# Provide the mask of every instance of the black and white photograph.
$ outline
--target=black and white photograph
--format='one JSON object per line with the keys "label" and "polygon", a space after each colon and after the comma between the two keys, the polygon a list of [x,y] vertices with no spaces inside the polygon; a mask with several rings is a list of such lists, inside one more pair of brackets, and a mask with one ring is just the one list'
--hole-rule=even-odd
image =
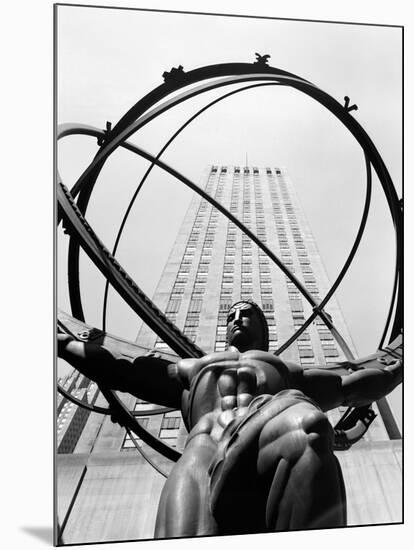
{"label": "black and white photograph", "polygon": [[282,533],[403,523],[402,393],[403,345],[403,191],[402,187],[403,25],[286,18],[220,14],[142,9],[57,4],[54,8],[56,156],[56,351],[54,544],[59,545],[273,533],[275,545]]}
{"label": "black and white photograph", "polygon": [[2,143],[5,191],[2,213],[2,384],[2,543],[7,548],[79,547],[204,548],[286,547],[315,550],[410,547],[411,518],[410,303],[410,258],[403,232],[410,234],[411,214],[402,219],[411,195],[412,49],[410,12],[403,0],[369,2],[208,0],[91,0],[87,3],[22,2],[5,6],[2,33]]}

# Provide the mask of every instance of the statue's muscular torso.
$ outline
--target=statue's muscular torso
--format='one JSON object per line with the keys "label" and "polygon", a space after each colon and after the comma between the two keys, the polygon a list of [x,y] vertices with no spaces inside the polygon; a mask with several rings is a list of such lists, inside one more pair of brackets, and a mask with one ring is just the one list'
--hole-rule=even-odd
{"label": "statue's muscular torso", "polygon": [[[170,367],[170,375],[181,382],[182,394],[182,411],[189,433],[183,453],[166,482],[161,497],[156,526],[156,537],[168,537],[263,532],[269,530],[285,530],[305,525],[320,526],[344,526],[343,500],[343,485],[331,447],[333,432],[328,420],[320,408],[305,392],[302,367],[285,362],[268,352],[253,350],[242,353],[231,347],[228,351],[209,354],[199,359],[185,359]],[[326,468],[333,489],[327,491],[324,484],[313,482],[319,479],[319,469]],[[321,513],[324,520],[318,523],[314,517]],[[309,493],[313,499],[308,506]],[[290,477],[294,488],[290,490]]]}
{"label": "statue's muscular torso", "polygon": [[235,419],[246,416],[250,404],[255,397],[265,394],[274,395],[283,390],[293,387],[293,374],[284,362],[271,353],[257,350],[253,350],[242,353],[232,347],[229,351],[212,353],[200,359],[184,359],[179,361],[175,367],[177,376],[186,390],[183,395],[182,410],[188,429],[192,431],[192,435],[200,431],[209,433],[214,440],[218,443],[225,428]]}

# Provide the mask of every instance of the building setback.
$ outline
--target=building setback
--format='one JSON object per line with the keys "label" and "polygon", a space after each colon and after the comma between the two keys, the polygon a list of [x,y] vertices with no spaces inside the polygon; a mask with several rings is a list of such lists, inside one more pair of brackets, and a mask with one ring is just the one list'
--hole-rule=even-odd
{"label": "building setback", "polygon": [[[226,317],[231,304],[242,299],[253,299],[263,310],[269,326],[269,347],[272,352],[281,347],[312,313],[312,307],[290,280],[255,243],[205,200],[195,194],[184,219],[153,297],[155,304],[191,339],[206,352],[224,350],[226,346]],[[66,543],[152,538],[157,504],[164,480],[144,459],[121,427],[92,412],[83,424],[72,453],[58,456],[58,500],[59,522],[66,521],[62,540]],[[285,171],[279,167],[210,166],[204,173],[203,188],[257,236],[301,282],[317,303],[331,288],[317,247],[293,187]],[[402,520],[401,440],[390,441],[379,414],[363,439],[348,451],[336,453],[343,469],[347,489],[348,525],[398,522]],[[282,358],[308,366],[317,365],[322,367],[346,359],[343,351],[323,322],[318,318],[281,354]],[[140,422],[151,432],[173,446],[182,449],[187,435],[179,412],[173,411],[163,415],[141,417]],[[340,309],[334,296],[324,308],[353,354],[357,355]],[[138,345],[161,352],[172,352],[147,326],[141,325],[136,341]],[[167,473],[172,465],[139,442],[139,447]],[[149,405],[128,395],[125,400],[131,410],[148,410]],[[335,424],[345,410],[329,412],[330,421]],[[103,530],[101,520],[103,510],[107,519]],[[100,395],[95,404],[105,405]]]}

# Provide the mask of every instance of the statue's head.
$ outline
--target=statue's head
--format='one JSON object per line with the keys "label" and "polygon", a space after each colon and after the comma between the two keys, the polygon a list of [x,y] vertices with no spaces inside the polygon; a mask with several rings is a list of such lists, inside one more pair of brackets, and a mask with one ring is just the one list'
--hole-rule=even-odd
{"label": "statue's head", "polygon": [[266,319],[260,307],[254,302],[250,300],[246,300],[237,302],[230,307],[227,318],[227,341],[229,346],[233,346],[242,352],[253,349],[268,351],[268,327]]}

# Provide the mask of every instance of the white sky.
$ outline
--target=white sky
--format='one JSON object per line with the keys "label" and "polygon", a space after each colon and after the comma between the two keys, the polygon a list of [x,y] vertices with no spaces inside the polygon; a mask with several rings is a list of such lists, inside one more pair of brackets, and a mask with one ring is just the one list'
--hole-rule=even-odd
{"label": "white sky", "polygon": [[[341,101],[346,94],[360,107],[354,115],[367,131],[383,156],[399,194],[401,190],[401,29],[392,28],[275,20],[268,20],[71,7],[60,7],[58,15],[58,122],[80,122],[103,128],[108,119],[114,124],[141,97],[162,82],[162,72],[180,64],[187,70],[200,66],[232,61],[253,62],[255,52],[271,54],[270,64],[306,78]],[[362,212],[365,190],[365,165],[361,149],[342,125],[316,102],[292,89],[270,87],[244,92],[218,104],[198,118],[168,149],[163,159],[194,181],[198,181],[207,164],[244,164],[247,153],[249,163],[261,166],[285,166],[296,187],[330,277],[334,281],[352,245]],[[355,262],[339,290],[338,297],[359,355],[375,351],[383,330],[392,286],[394,249],[392,224],[379,183],[374,177],[374,193],[367,229]],[[132,213],[119,250],[120,262],[147,293],[152,294],[192,194],[179,183],[155,168]],[[87,217],[104,242],[111,248],[122,216],[134,189],[147,167],[147,163],[122,150],[107,162]],[[210,100],[225,93],[219,89],[179,106],[132,137],[133,141],[154,154],[184,121]],[[70,187],[97,151],[96,140],[84,137],[71,137],[59,143],[59,166],[65,183]],[[82,284],[87,320],[100,327],[103,279],[84,261]],[[138,323],[135,314],[112,292],[109,307],[108,330],[133,339],[136,335]],[[66,287],[63,267],[58,290]],[[64,254],[67,248],[61,243],[60,249]]]}
{"label": "white sky", "polygon": [[[52,190],[53,183],[52,104],[52,2],[48,0],[23,0],[4,6],[0,39],[2,48],[3,104],[1,137],[3,148],[2,166],[7,187],[0,219],[3,241],[2,295],[4,340],[2,351],[3,412],[2,441],[19,443],[12,452],[3,453],[3,492],[7,500],[7,521],[3,524],[2,537],[8,548],[41,548],[51,544],[52,470],[54,418],[50,398],[53,391],[52,368],[54,354],[53,279],[52,274],[53,256],[52,237],[54,232]],[[405,0],[379,0],[375,2],[316,0],[291,0],[284,2],[233,0],[133,0],[90,0],[91,3],[153,8],[196,9],[209,11],[315,19],[402,24],[406,25],[405,42],[405,160],[405,200],[409,203],[412,166],[412,130],[414,85],[412,79],[413,15],[411,5]],[[412,494],[405,490],[405,525],[342,529],[339,538],[337,530],[277,534],[277,542],[282,546],[323,550],[357,548],[374,543],[377,549],[387,549],[398,540],[403,546],[412,534]],[[406,341],[405,402],[405,464],[409,465],[412,454],[409,392],[411,381],[409,337]],[[211,547],[216,540],[199,539],[162,542],[156,543],[160,548]],[[383,155],[392,175],[396,179],[386,148],[379,141],[378,131],[372,132],[375,119],[366,127]],[[138,81],[141,77],[140,66],[145,56],[133,51],[134,61],[127,72]],[[360,117],[368,113],[349,87],[335,91],[335,98],[347,94],[361,106],[355,116]],[[249,544],[259,543],[264,549],[274,544],[274,536],[250,536]],[[412,469],[406,466],[404,472],[406,487],[413,486]],[[271,51],[273,65],[283,65],[282,52]],[[225,544],[230,548],[240,548],[239,538],[228,537]],[[406,284],[407,311],[412,303],[411,284]],[[120,112],[112,115],[106,107],[101,110],[103,119],[117,118]],[[125,110],[136,100],[133,89],[125,104]],[[409,282],[412,265],[408,254],[406,260],[407,278]],[[381,82],[369,98],[370,104],[382,88]],[[324,87],[313,73],[315,67],[309,72],[311,80]],[[335,82],[328,79],[326,90],[332,93]],[[380,127],[385,113],[381,108],[376,128]],[[140,542],[140,548],[153,548],[153,542]],[[406,316],[406,330],[410,335],[411,315]],[[71,120],[87,123],[88,117],[77,116]],[[156,34],[151,41],[151,49],[160,37]],[[107,549],[118,548],[119,544],[107,544]],[[364,47],[356,57],[367,54]],[[24,438],[18,429],[24,425]],[[412,224],[407,215],[407,229]],[[31,350],[30,360],[24,350]],[[327,56],[334,44],[326,48]]]}

